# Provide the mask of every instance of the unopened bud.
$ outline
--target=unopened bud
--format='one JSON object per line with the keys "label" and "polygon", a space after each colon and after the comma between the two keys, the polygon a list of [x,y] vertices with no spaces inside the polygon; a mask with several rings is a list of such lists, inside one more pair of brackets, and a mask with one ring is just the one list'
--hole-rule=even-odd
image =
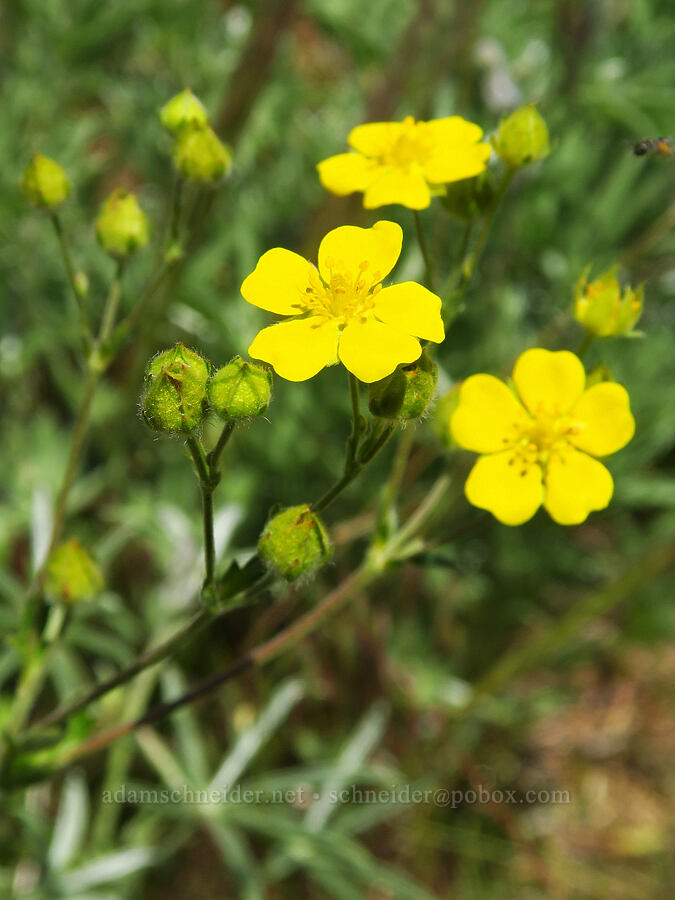
{"label": "unopened bud", "polygon": [[284,509],[269,519],[259,540],[258,551],[263,561],[290,583],[305,575],[309,575],[331,559],[332,546],[326,529],[318,515],[312,512],[308,503]]}
{"label": "unopened bud", "polygon": [[54,210],[63,203],[70,193],[71,189],[70,181],[61,166],[53,160],[40,154],[34,154],[24,171],[20,183],[20,190],[25,199],[35,206],[50,210]]}
{"label": "unopened bud", "polygon": [[45,583],[45,594],[54,602],[75,603],[94,598],[101,592],[104,586],[104,580],[100,569],[79,541],[69,540],[56,547],[52,552],[47,563]]}
{"label": "unopened bud", "polygon": [[206,183],[213,183],[218,181],[226,175],[232,165],[231,155],[228,149],[209,126],[190,125],[181,129],[176,138],[173,155],[175,167],[188,180]]}
{"label": "unopened bud", "polygon": [[515,167],[522,167],[547,156],[550,150],[549,132],[546,123],[534,105],[530,104],[520,108],[501,121],[497,132],[492,139],[492,145],[497,154],[509,165]]}
{"label": "unopened bud", "polygon": [[371,413],[380,418],[403,421],[418,419],[423,415],[434,393],[438,375],[437,368],[426,351],[423,351],[420,357],[415,363],[397,368],[392,375],[371,385],[369,393],[369,408]]}
{"label": "unopened bud", "polygon": [[205,107],[188,87],[173,97],[160,109],[159,115],[161,123],[170,133],[174,134],[187,125],[193,124],[203,126],[208,124],[208,117]]}
{"label": "unopened bud", "polygon": [[151,360],[146,368],[144,392],[141,401],[141,415],[153,430],[169,434],[190,433],[201,425],[207,413],[206,391],[211,365],[199,355],[178,343],[174,348],[160,353]]}
{"label": "unopened bud", "polygon": [[617,268],[615,265],[589,284],[587,278],[590,268],[586,268],[575,286],[574,305],[574,316],[588,331],[597,336],[618,336],[631,334],[642,313],[644,300],[644,290],[642,284],[635,290],[628,286],[622,289],[617,277]]}
{"label": "unopened bud", "polygon": [[268,406],[271,398],[272,375],[269,369],[261,365],[243,360],[240,356],[236,356],[227,364],[215,373],[208,384],[208,395],[210,406],[224,420],[257,417],[263,413]]}
{"label": "unopened bud", "polygon": [[96,231],[99,242],[106,252],[115,258],[124,258],[145,245],[149,239],[149,222],[139,205],[135,195],[117,187],[110,195],[103,204],[96,223]]}
{"label": "unopened bud", "polygon": [[74,276],[74,285],[78,295],[81,299],[87,296],[89,289],[89,279],[85,272],[81,271],[77,271]]}

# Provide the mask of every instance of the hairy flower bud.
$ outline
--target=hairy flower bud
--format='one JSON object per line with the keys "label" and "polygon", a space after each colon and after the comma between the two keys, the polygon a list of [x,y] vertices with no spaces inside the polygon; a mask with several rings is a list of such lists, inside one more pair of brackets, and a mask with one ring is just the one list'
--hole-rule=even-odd
{"label": "hairy flower bud", "polygon": [[587,277],[591,267],[585,269],[575,287],[574,302],[574,316],[588,331],[597,336],[617,336],[631,334],[642,313],[644,300],[644,289],[641,284],[635,291],[629,285],[622,289],[617,277],[617,267],[613,266],[592,282],[588,283]]}
{"label": "hairy flower bud", "polygon": [[161,108],[159,115],[161,123],[167,131],[174,134],[187,125],[194,124],[198,126],[204,126],[208,124],[208,115],[204,106],[188,87],[173,97]]}
{"label": "hairy flower bud", "polygon": [[79,541],[73,539],[59,545],[52,552],[47,563],[45,583],[45,592],[53,602],[75,603],[96,597],[103,590],[104,580],[100,569]]}
{"label": "hairy flower bud", "polygon": [[289,582],[295,581],[302,576],[311,574],[330,559],[332,554],[332,546],[327,532],[319,516],[311,511],[309,504],[303,504],[285,509],[270,518],[267,523],[259,540],[258,549],[260,556],[268,565]]}
{"label": "hairy flower bud", "polygon": [[71,189],[71,184],[66,174],[59,164],[48,157],[35,153],[23,172],[20,184],[21,193],[28,202],[37,207],[54,210],[63,203],[70,193]]}
{"label": "hairy flower bud", "polygon": [[423,415],[434,393],[438,375],[437,368],[426,351],[423,351],[418,360],[411,364],[397,368],[390,376],[371,385],[369,393],[369,408],[371,413],[380,418],[403,421],[418,419]]}
{"label": "hairy flower bud", "polygon": [[210,406],[224,420],[256,417],[262,414],[269,404],[271,398],[272,374],[268,368],[258,364],[243,360],[240,356],[236,356],[213,375],[208,384],[208,397]]}
{"label": "hairy flower bud", "polygon": [[522,167],[547,156],[550,150],[549,132],[546,123],[534,105],[530,104],[518,109],[509,116],[501,121],[497,132],[492,139],[493,146],[497,154],[509,165],[515,167]]}
{"label": "hairy flower bud", "polygon": [[182,344],[177,344],[174,348],[161,352],[150,361],[146,369],[144,390],[141,402],[141,413],[148,425],[154,430],[169,434],[191,433],[201,425],[207,412],[207,383],[210,373],[210,364],[198,354],[188,349]]}
{"label": "hairy flower bud", "polygon": [[211,183],[219,181],[229,170],[231,166],[231,155],[228,149],[208,125],[201,126],[193,124],[182,128],[177,135],[174,147],[173,157],[176,168],[186,179],[204,183]]}
{"label": "hairy flower bud", "polygon": [[118,187],[110,195],[103,204],[96,222],[96,231],[99,242],[106,252],[116,258],[124,258],[145,245],[149,239],[149,221],[139,206],[136,196]]}

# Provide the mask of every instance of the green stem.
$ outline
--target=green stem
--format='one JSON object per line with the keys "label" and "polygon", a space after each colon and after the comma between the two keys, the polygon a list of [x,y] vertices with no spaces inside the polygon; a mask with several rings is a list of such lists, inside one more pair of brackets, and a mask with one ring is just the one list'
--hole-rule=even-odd
{"label": "green stem", "polygon": [[434,275],[433,264],[424,232],[420,214],[416,209],[413,212],[417,237],[421,253],[424,261],[426,276],[427,287],[432,291],[434,290]]}
{"label": "green stem", "polygon": [[124,264],[123,260],[118,260],[115,273],[104,309],[98,340],[99,345],[104,344],[110,336],[114,327],[118,311],[121,292],[121,284],[124,268]]}
{"label": "green stem", "polygon": [[57,212],[51,212],[50,218],[55,231],[69,282],[78,307],[84,352],[88,354],[92,337],[88,318],[88,314],[84,297],[78,289],[75,271],[72,261],[69,248],[60,219]]}
{"label": "green stem", "polygon": [[576,354],[579,359],[583,360],[593,342],[594,342],[596,336],[589,331],[585,335]]}
{"label": "green stem", "polygon": [[171,209],[169,229],[165,246],[165,253],[171,246],[171,245],[178,241],[179,233],[179,227],[181,215],[184,180],[180,175],[176,175],[172,190]]}
{"label": "green stem", "polygon": [[471,253],[466,253],[459,269],[459,282],[453,294],[453,299],[455,303],[462,298],[473,278],[478,263],[506,192],[517,170],[509,166],[504,172],[494,197],[491,207],[484,220]]}
{"label": "green stem", "polygon": [[357,459],[359,445],[361,437],[364,431],[364,422],[360,413],[360,397],[358,380],[352,373],[348,373],[350,395],[352,415],[352,425],[350,434],[347,440],[344,470],[342,477],[317,500],[312,506],[313,511],[318,512],[326,508],[354,479],[360,471],[361,465]]}
{"label": "green stem", "polygon": [[78,712],[120,685],[132,679],[143,670],[167,657],[201,630],[212,618],[208,611],[202,609],[166,640],[138,657],[133,664],[122,670],[115,675],[97,685],[84,695],[54,710],[34,723],[31,727],[32,732],[44,730],[61,722]]}
{"label": "green stem", "polygon": [[200,442],[195,437],[189,437],[186,443],[196,469],[200,485],[202,500],[204,551],[205,570],[204,587],[212,585],[215,580],[215,567],[216,561],[214,531],[213,498],[214,486],[204,450]]}
{"label": "green stem", "polygon": [[224,426],[217,442],[213,449],[207,456],[207,461],[212,477],[216,476],[219,472],[219,464],[221,455],[229,440],[235,428],[236,420],[230,420]]}

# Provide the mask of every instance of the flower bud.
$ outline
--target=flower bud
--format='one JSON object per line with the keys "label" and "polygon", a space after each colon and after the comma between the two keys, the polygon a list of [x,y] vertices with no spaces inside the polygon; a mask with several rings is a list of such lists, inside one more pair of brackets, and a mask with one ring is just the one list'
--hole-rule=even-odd
{"label": "flower bud", "polygon": [[161,123],[167,131],[174,134],[181,130],[184,126],[194,124],[200,126],[208,125],[208,115],[201,102],[188,87],[173,97],[160,110],[159,115]]}
{"label": "flower bud", "polygon": [[332,548],[328,534],[319,516],[311,511],[309,504],[303,504],[285,509],[270,518],[267,523],[259,540],[258,551],[263,561],[289,582],[294,581],[304,575],[310,575],[331,558]]}
{"label": "flower bud", "polygon": [[423,415],[434,393],[438,375],[437,368],[426,351],[424,351],[415,363],[397,368],[390,376],[371,385],[369,393],[369,408],[372,415],[382,418],[403,421],[417,419]]}
{"label": "flower bud", "polygon": [[20,183],[20,190],[25,199],[33,205],[50,210],[54,210],[63,203],[70,193],[71,189],[71,184],[66,174],[59,164],[47,157],[39,154],[34,154],[24,171]]}
{"label": "flower bud", "polygon": [[75,273],[74,278],[74,284],[77,294],[80,298],[84,298],[87,296],[89,289],[89,279],[85,272],[80,270]]}
{"label": "flower bud", "polygon": [[271,399],[272,375],[269,369],[261,365],[243,360],[240,356],[236,356],[231,361],[216,372],[209,382],[208,389],[209,404],[221,418],[226,420],[257,417],[265,411]]}
{"label": "flower bud", "polygon": [[521,167],[547,156],[550,150],[549,133],[546,123],[534,105],[530,104],[518,109],[500,123],[497,133],[492,138],[492,144],[496,152],[504,162],[513,167]]}
{"label": "flower bud", "polygon": [[78,540],[70,540],[59,545],[52,552],[47,563],[45,583],[45,592],[53,602],[75,603],[96,597],[103,590],[104,580],[100,569]]}
{"label": "flower bud", "polygon": [[220,180],[229,170],[231,166],[231,156],[228,149],[209,126],[190,125],[181,129],[176,138],[173,155],[174,163],[177,169],[186,179],[204,183],[212,183]]}
{"label": "flower bud", "polygon": [[450,214],[465,222],[481,216],[490,210],[494,201],[495,193],[494,175],[490,169],[486,169],[477,176],[448,184],[445,195],[441,197],[441,202]]}
{"label": "flower bud", "polygon": [[149,239],[149,221],[139,206],[136,196],[118,187],[110,195],[103,204],[96,223],[96,231],[99,242],[106,252],[115,258],[124,258],[145,245]]}
{"label": "flower bud", "polygon": [[629,285],[622,289],[617,279],[617,267],[613,266],[594,281],[588,284],[587,279],[590,267],[586,268],[575,286],[574,303],[574,316],[588,331],[597,336],[615,336],[631,334],[642,313],[644,300],[644,290],[642,284],[634,291]]}
{"label": "flower bud", "polygon": [[182,344],[178,344],[173,348],[160,353],[150,360],[146,369],[144,392],[141,401],[141,415],[153,430],[170,434],[189,433],[198,428],[204,420],[207,410],[206,392],[211,365],[198,354],[188,349]]}

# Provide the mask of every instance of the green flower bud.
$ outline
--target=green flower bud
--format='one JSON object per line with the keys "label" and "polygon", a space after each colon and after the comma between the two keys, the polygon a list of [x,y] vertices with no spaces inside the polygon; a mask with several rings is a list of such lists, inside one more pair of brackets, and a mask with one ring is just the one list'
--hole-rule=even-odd
{"label": "green flower bud", "polygon": [[45,592],[53,602],[75,603],[96,597],[103,590],[104,580],[100,569],[78,540],[70,540],[56,547],[52,552],[47,563],[45,583]]}
{"label": "green flower bud", "polygon": [[575,286],[574,303],[574,318],[595,336],[617,336],[635,334],[633,330],[642,313],[644,300],[644,289],[642,284],[635,291],[628,285],[622,290],[617,278],[617,267],[613,266],[594,281],[588,284],[587,277],[591,267],[586,268]]}
{"label": "green flower bud", "polygon": [[173,97],[162,107],[159,113],[161,123],[167,131],[174,134],[187,125],[194,124],[200,126],[208,125],[208,116],[205,108],[199,99],[187,88]]}
{"label": "green flower bud", "polygon": [[78,295],[81,299],[87,296],[89,289],[89,279],[85,272],[81,271],[77,271],[74,276],[74,285]]}
{"label": "green flower bud", "polygon": [[181,129],[176,138],[173,155],[174,163],[178,171],[188,180],[206,183],[212,183],[220,180],[231,168],[231,155],[228,149],[209,126],[191,125]]}
{"label": "green flower bud", "polygon": [[448,184],[445,195],[441,198],[441,202],[450,214],[465,222],[480,216],[489,211],[493,205],[495,193],[494,175],[490,169],[486,169],[477,176]]}
{"label": "green flower bud", "polygon": [[390,376],[370,386],[369,397],[369,409],[372,414],[380,418],[403,421],[418,419],[423,415],[434,393],[438,375],[437,368],[427,352],[423,351],[420,357],[415,363],[397,368]]}
{"label": "green flower bud", "polygon": [[285,509],[269,519],[259,540],[258,549],[260,556],[268,565],[289,582],[293,582],[304,575],[309,575],[332,558],[332,546],[327,532],[319,516],[311,511],[309,504],[303,504]]}
{"label": "green flower bud", "polygon": [[138,249],[146,245],[149,239],[149,221],[139,206],[136,196],[118,187],[110,195],[103,204],[96,223],[96,231],[99,242],[106,252],[115,258],[125,258]]}
{"label": "green flower bud", "polygon": [[236,356],[231,361],[216,372],[209,382],[208,389],[209,405],[224,420],[256,417],[262,414],[269,404],[271,398],[272,374],[269,369],[261,365],[243,360],[240,356]]}
{"label": "green flower bud", "polygon": [[47,157],[39,154],[34,154],[24,171],[20,183],[20,190],[25,199],[33,205],[50,210],[54,210],[63,203],[70,193],[71,189],[71,184],[66,174],[59,164]]}
{"label": "green flower bud", "polygon": [[515,167],[525,166],[548,155],[550,148],[549,133],[546,123],[534,105],[530,104],[518,109],[500,123],[497,133],[492,138],[492,144],[497,154],[509,165]]}
{"label": "green flower bud", "polygon": [[207,382],[210,375],[210,364],[198,354],[188,349],[182,344],[178,344],[173,348],[160,353],[148,363],[145,375],[145,385],[141,403],[141,415],[153,430],[169,434],[190,433],[201,425],[207,413]]}
{"label": "green flower bud", "polygon": [[442,443],[447,448],[456,446],[451,434],[450,423],[453,414],[459,405],[459,401],[461,384],[459,383],[443,395],[438,401],[435,408],[432,425],[434,431]]}

